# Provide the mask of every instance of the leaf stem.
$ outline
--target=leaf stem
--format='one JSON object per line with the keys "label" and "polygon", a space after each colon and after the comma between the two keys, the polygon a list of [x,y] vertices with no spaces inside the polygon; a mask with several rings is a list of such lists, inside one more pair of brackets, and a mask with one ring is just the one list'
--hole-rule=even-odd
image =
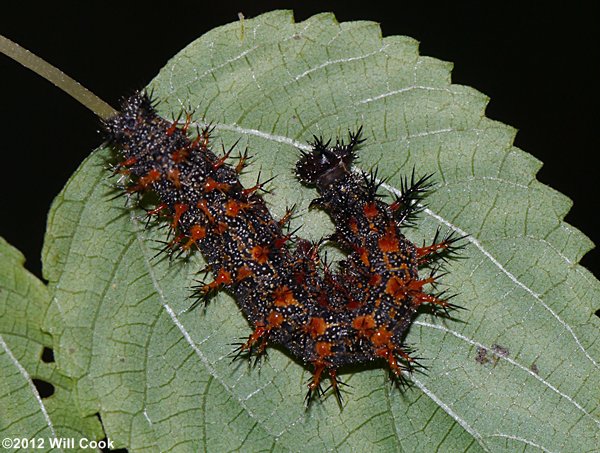
{"label": "leaf stem", "polygon": [[117,114],[116,110],[108,104],[79,83],[52,65],[16,43],[5,37],[0,34],[0,51],[6,55],[52,83],[89,109],[95,114],[102,119],[107,119]]}

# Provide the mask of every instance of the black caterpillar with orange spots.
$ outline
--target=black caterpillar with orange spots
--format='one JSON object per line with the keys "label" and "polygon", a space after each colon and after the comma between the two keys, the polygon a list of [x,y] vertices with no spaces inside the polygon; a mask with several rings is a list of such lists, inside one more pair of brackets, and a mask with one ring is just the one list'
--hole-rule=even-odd
{"label": "black caterpillar with orange spots", "polygon": [[374,175],[358,174],[350,170],[362,131],[350,135],[349,143],[338,142],[331,147],[321,139],[315,139],[312,152],[303,154],[296,168],[297,177],[306,184],[316,186],[321,196],[311,204],[328,211],[336,227],[335,233],[328,239],[348,253],[335,271],[319,258],[319,245],[284,233],[285,224],[291,216],[290,209],[279,222],[273,218],[258,192],[265,183],[244,189],[238,178],[248,158],[242,153],[235,168],[227,163],[231,150],[218,158],[209,148],[209,129],[204,129],[193,140],[189,135],[190,116],[183,125],[160,118],[146,93],[138,93],[123,102],[121,112],[104,122],[110,143],[117,149],[121,159],[116,171],[129,175],[125,190],[130,193],[155,192],[160,202],[150,213],[169,219],[174,235],[167,248],[184,252],[197,248],[203,254],[214,277],[214,282],[200,285],[197,290],[198,303],[221,288],[229,291],[252,326],[253,332],[239,348],[238,354],[261,354],[268,345],[280,345],[296,358],[313,367],[313,376],[308,385],[307,402],[321,392],[320,382],[327,375],[336,396],[340,399],[338,369],[350,365],[379,361],[387,363],[393,375],[401,381],[403,371],[412,371],[417,363],[403,344],[403,339],[421,304],[445,311],[453,306],[445,296],[428,294],[424,288],[437,282],[436,271],[430,271],[425,278],[419,277],[419,268],[435,269],[434,262],[456,252],[458,238],[450,236],[419,248],[405,238],[400,229],[409,224],[419,209],[419,201],[430,187],[429,177],[404,181],[401,194],[391,205],[382,201],[378,193],[379,184]]}

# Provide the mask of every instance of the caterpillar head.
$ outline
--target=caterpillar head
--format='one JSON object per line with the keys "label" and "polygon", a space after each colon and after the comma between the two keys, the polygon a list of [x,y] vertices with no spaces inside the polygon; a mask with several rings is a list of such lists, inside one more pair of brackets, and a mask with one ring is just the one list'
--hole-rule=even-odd
{"label": "caterpillar head", "polygon": [[330,140],[325,143],[322,137],[314,137],[314,141],[310,144],[312,147],[312,151],[308,152],[301,151],[302,155],[301,159],[296,163],[296,176],[304,183],[310,185],[316,185],[319,189],[323,189],[348,173],[353,162],[356,157],[355,147],[364,141],[360,139],[362,127],[355,133],[349,132],[350,139],[348,144],[338,140],[334,146],[330,146]]}

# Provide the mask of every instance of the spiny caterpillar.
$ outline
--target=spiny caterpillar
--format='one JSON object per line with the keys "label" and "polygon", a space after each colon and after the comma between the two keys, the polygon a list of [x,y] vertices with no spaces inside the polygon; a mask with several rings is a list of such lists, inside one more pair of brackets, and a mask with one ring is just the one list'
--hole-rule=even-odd
{"label": "spiny caterpillar", "polygon": [[[328,212],[336,227],[335,233],[326,239],[348,253],[335,270],[321,259],[318,249],[323,241],[313,243],[283,232],[292,214],[291,209],[278,221],[272,217],[259,193],[265,182],[244,189],[238,178],[247,161],[247,153],[241,154],[235,168],[227,164],[232,148],[219,158],[209,149],[210,129],[204,129],[192,140],[188,134],[191,116],[182,124],[161,118],[146,93],[137,93],[124,101],[119,113],[57,69],[0,35],[0,50],[54,83],[101,117],[109,140],[122,159],[115,170],[128,177],[125,194],[154,192],[161,201],[148,214],[167,219],[175,236],[164,250],[185,252],[197,249],[203,254],[215,280],[198,286],[195,306],[222,288],[230,292],[253,328],[253,333],[239,347],[236,355],[260,356],[269,345],[280,345],[294,357],[313,368],[313,375],[308,384],[307,405],[317,395],[322,395],[321,382],[328,375],[334,393],[341,403],[338,370],[343,367],[377,361],[386,363],[397,382],[403,382],[403,374],[420,365],[402,342],[420,306],[430,307],[435,313],[455,308],[444,293],[432,294],[425,291],[428,285],[435,286],[440,275],[437,263],[455,255],[460,237],[449,235],[440,240],[437,233],[430,245],[418,247],[405,238],[401,229],[410,226],[419,210],[422,197],[431,189],[430,177],[404,179],[399,196],[389,205],[381,199],[376,174],[351,172],[362,130],[350,134],[348,144],[339,141],[333,146],[315,137],[311,152],[303,154],[296,166],[296,174],[303,183],[315,186],[321,195],[311,204]],[[418,275],[422,267],[431,269],[426,277]]]}
{"label": "spiny caterpillar", "polygon": [[215,280],[197,287],[198,302],[222,288],[230,292],[254,329],[247,341],[239,346],[238,354],[259,355],[270,345],[280,345],[296,358],[313,367],[313,376],[308,385],[307,402],[321,392],[322,377],[328,375],[335,394],[340,399],[338,368],[383,360],[396,378],[402,379],[402,371],[412,371],[417,363],[402,342],[419,306],[425,304],[445,310],[455,307],[444,296],[425,293],[424,286],[435,284],[438,278],[434,270],[425,278],[419,278],[418,269],[455,252],[458,238],[449,236],[428,246],[417,247],[405,238],[400,228],[410,223],[418,209],[418,202],[430,187],[429,176],[404,182],[401,195],[390,205],[379,199],[377,180],[374,175],[356,174],[350,171],[361,131],[350,135],[349,143],[338,142],[332,148],[321,139],[315,139],[312,152],[303,154],[295,170],[301,182],[315,185],[322,195],[311,203],[328,211],[336,226],[335,234],[328,238],[349,253],[336,272],[320,260],[318,245],[282,232],[291,215],[291,210],[278,222],[272,217],[258,191],[265,183],[257,183],[253,188],[244,188],[237,177],[245,165],[247,154],[241,154],[237,166],[231,167],[226,161],[232,150],[218,158],[209,148],[209,130],[205,129],[193,140],[188,137],[190,115],[183,125],[160,118],[147,94],[139,93],[124,101],[121,112],[104,122],[109,141],[122,157],[117,170],[130,176],[127,193],[155,192],[161,202],[149,214],[161,214],[170,224],[175,236],[167,248],[185,251],[196,248],[202,251]]}

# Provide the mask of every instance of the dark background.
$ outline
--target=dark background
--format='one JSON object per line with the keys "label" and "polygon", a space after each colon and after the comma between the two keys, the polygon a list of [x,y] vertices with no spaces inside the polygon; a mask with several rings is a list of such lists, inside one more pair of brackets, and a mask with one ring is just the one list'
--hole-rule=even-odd
{"label": "dark background", "polygon": [[[421,54],[454,62],[453,82],[474,87],[491,97],[486,116],[520,129],[515,144],[544,162],[537,179],[570,197],[575,203],[566,220],[596,242],[600,242],[600,221],[597,183],[598,87],[597,51],[598,29],[592,8],[571,2],[564,6],[510,6],[503,2],[496,7],[475,3],[444,2],[443,6],[417,6],[402,2],[392,7],[389,2],[315,1],[255,1],[246,1],[145,3],[138,7],[126,2],[120,5],[109,2],[41,2],[35,5],[14,1],[11,12],[5,4],[0,20],[0,32],[57,66],[112,105],[117,105],[120,97],[146,85],[168,59],[193,40],[214,27],[237,20],[239,11],[249,18],[273,9],[294,9],[296,20],[301,21],[318,12],[333,10],[339,21],[370,20],[380,22],[384,36],[403,34],[421,40]],[[0,56],[2,113],[1,190],[2,195],[0,233],[27,256],[27,268],[40,276],[40,254],[48,209],[52,200],[87,154],[102,141],[94,115],[58,89],[4,56]],[[600,272],[600,253],[595,250],[585,256],[581,263],[598,276]]]}

